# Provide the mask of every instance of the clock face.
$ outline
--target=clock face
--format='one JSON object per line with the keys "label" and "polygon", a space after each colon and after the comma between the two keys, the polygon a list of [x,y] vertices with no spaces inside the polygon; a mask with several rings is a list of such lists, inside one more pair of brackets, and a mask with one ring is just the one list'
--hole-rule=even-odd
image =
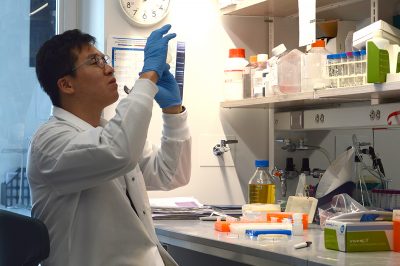
{"label": "clock face", "polygon": [[148,26],[153,25],[161,21],[167,15],[169,8],[170,4],[170,0],[130,0],[132,1],[124,0],[120,0],[120,2],[122,9],[129,20],[131,22],[139,26]]}

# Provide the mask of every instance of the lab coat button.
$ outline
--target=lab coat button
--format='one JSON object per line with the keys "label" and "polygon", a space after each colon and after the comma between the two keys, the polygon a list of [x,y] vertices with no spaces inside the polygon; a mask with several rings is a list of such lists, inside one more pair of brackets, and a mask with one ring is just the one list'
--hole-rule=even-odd
{"label": "lab coat button", "polygon": [[135,181],[135,177],[132,177],[132,181]]}
{"label": "lab coat button", "polygon": [[147,212],[143,211],[143,214],[146,215],[146,213]]}

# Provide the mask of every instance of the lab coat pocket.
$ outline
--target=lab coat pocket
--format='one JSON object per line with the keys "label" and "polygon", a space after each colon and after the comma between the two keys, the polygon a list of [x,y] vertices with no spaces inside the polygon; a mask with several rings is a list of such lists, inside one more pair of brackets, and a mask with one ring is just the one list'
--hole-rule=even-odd
{"label": "lab coat pocket", "polygon": [[143,178],[143,176],[139,168],[140,167],[135,167],[135,169],[131,171],[125,176],[126,178],[126,182],[130,195],[135,206],[139,207],[144,210],[146,211],[151,208],[150,207],[146,190],[145,184]]}

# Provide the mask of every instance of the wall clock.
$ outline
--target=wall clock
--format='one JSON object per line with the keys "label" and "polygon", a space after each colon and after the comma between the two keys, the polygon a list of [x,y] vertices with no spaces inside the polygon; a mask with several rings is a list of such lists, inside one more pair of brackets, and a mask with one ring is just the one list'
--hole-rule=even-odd
{"label": "wall clock", "polygon": [[158,23],[166,17],[169,11],[170,4],[171,0],[119,0],[122,9],[125,15],[129,22],[137,26],[144,27],[150,26]]}

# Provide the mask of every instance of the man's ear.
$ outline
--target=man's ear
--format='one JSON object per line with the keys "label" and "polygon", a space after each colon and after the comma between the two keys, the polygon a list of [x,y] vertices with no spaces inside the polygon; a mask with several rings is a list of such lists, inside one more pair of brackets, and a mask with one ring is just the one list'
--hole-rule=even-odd
{"label": "man's ear", "polygon": [[69,79],[66,76],[59,79],[58,78],[57,85],[58,87],[61,92],[65,94],[72,94],[74,91],[74,89]]}

